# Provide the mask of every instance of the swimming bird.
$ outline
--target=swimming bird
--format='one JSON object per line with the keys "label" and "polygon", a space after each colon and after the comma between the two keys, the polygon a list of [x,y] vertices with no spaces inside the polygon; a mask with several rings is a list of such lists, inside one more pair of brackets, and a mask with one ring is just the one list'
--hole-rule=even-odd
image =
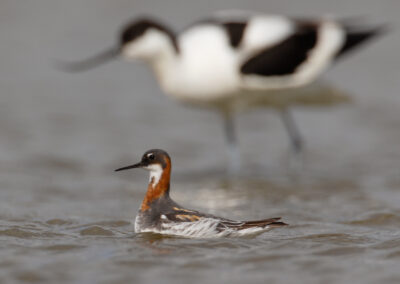
{"label": "swimming bird", "polygon": [[[121,56],[128,60],[140,59],[146,62],[153,70],[163,91],[172,98],[184,103],[217,109],[222,115],[226,139],[228,146],[229,166],[234,170],[239,168],[240,159],[233,118],[236,113],[256,107],[271,107],[278,110],[289,135],[291,148],[295,154],[300,154],[303,147],[303,140],[289,109],[293,105],[302,104],[302,98],[309,98],[313,82],[334,62],[362,43],[382,33],[386,29],[381,26],[366,25],[356,19],[336,20],[330,17],[309,19],[290,18],[285,16],[257,14],[238,12],[221,12],[207,19],[196,22],[177,34],[161,21],[148,17],[143,17],[129,22],[121,30],[117,44],[113,47],[95,56],[79,62],[70,62],[62,66],[66,70],[74,72],[87,70],[116,57]],[[318,93],[310,100],[318,102],[318,97],[322,94]]]}
{"label": "swimming bird", "polygon": [[136,168],[141,168],[150,171],[150,177],[146,195],[145,196],[135,220],[134,228],[136,233],[146,232],[150,232],[168,235],[173,235],[194,238],[238,237],[256,235],[277,227],[288,225],[279,221],[280,217],[254,221],[236,221],[203,213],[183,207],[179,205],[171,199],[169,194],[170,190],[171,160],[167,152],[159,149],[152,149],[144,153],[140,162],[133,165],[117,169],[119,171]]}

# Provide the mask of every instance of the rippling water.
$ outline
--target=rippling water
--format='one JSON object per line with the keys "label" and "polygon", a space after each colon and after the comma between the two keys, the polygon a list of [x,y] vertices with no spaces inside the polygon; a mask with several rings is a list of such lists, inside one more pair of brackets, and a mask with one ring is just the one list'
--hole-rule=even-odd
{"label": "rippling water", "polygon": [[[296,110],[295,115],[307,141],[304,169],[296,175],[288,171],[288,147],[286,137],[279,120],[272,111],[258,111],[238,117],[240,139],[245,169],[235,178],[225,176],[223,140],[217,114],[179,106],[162,95],[149,71],[139,64],[113,63],[91,72],[74,75],[60,73],[52,65],[56,59],[79,59],[110,45],[121,22],[144,12],[157,15],[179,27],[199,16],[206,15],[212,10],[229,7],[301,15],[328,13],[344,15],[372,15],[374,20],[397,24],[400,5],[395,1],[282,1],[213,1],[182,4],[175,1],[55,1],[43,0],[24,3],[10,0],[0,2],[2,44],[0,48],[0,73],[0,283],[34,282],[39,283],[400,283],[400,161],[399,38],[396,30],[329,72],[329,82],[350,95],[354,102],[336,108]],[[148,177],[145,171],[114,173],[114,169],[137,161],[144,151],[154,147],[164,148],[172,155],[174,168],[171,195],[179,203],[207,212],[237,219],[251,219],[281,216],[290,226],[248,239],[196,240],[135,234],[131,223],[143,197]]]}

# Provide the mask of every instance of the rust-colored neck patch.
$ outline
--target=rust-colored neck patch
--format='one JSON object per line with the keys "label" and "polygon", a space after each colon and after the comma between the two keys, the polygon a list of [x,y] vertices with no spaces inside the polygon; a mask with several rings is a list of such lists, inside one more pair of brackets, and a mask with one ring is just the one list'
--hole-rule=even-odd
{"label": "rust-colored neck patch", "polygon": [[153,202],[161,197],[170,195],[169,194],[170,182],[171,166],[171,162],[167,158],[166,165],[162,172],[160,179],[157,184],[154,184],[154,177],[149,181],[148,188],[145,196],[143,201],[142,202],[140,210],[144,211],[148,210]]}

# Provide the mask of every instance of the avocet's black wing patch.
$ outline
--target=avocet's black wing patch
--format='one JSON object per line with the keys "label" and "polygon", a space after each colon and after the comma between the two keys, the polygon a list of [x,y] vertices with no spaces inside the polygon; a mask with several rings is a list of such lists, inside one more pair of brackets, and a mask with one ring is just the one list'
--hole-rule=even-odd
{"label": "avocet's black wing patch", "polygon": [[240,70],[242,74],[248,75],[271,76],[280,76],[293,74],[298,67],[307,60],[307,58],[311,50],[316,46],[318,37],[318,26],[313,24],[300,24],[295,32],[287,38],[272,47],[268,47],[251,57],[242,65]]}
{"label": "avocet's black wing patch", "polygon": [[223,25],[227,32],[231,46],[237,48],[240,44],[243,37],[244,32],[247,25],[247,23],[245,22],[224,22]]}
{"label": "avocet's black wing patch", "polygon": [[353,26],[355,25],[344,24],[343,27],[345,31],[345,36],[346,36],[344,45],[342,47],[339,51],[336,56],[337,58],[348,53],[350,51],[371,39],[382,34],[386,32],[386,26],[364,28]]}

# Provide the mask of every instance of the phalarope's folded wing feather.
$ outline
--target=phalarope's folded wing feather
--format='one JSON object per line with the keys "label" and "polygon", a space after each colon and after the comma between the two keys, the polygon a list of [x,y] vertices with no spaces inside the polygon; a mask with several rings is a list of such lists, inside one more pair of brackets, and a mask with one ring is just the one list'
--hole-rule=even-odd
{"label": "phalarope's folded wing feather", "polygon": [[288,225],[280,221],[280,218],[274,218],[252,221],[236,221],[224,218],[222,218],[209,214],[202,213],[194,210],[187,209],[175,204],[168,213],[165,213],[160,216],[160,231],[165,234],[178,235],[188,237],[236,237],[259,234],[272,228]]}
{"label": "phalarope's folded wing feather", "polygon": [[220,227],[223,227],[238,230],[242,230],[256,227],[260,228],[271,227],[276,227],[285,226],[288,224],[278,221],[282,218],[277,217],[279,218],[271,218],[262,220],[250,221],[228,221],[222,220],[220,223]]}

